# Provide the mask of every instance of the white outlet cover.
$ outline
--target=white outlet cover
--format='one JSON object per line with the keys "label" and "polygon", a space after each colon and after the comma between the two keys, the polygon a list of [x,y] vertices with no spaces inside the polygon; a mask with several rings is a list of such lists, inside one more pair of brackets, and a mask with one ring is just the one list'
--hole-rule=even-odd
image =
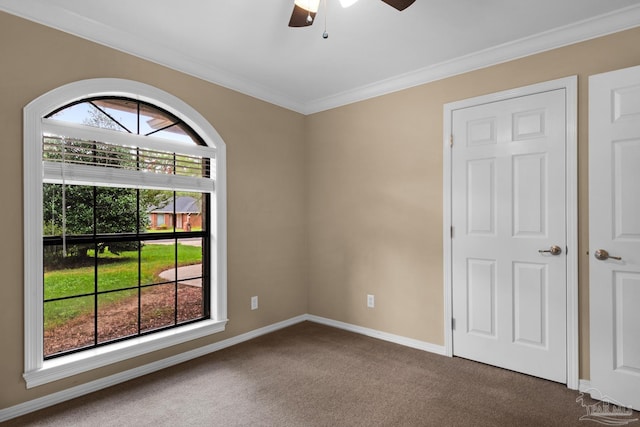
{"label": "white outlet cover", "polygon": [[256,310],[258,307],[258,296],[255,296],[251,297],[251,310]]}
{"label": "white outlet cover", "polygon": [[370,294],[368,294],[367,297],[367,307],[372,308],[376,307],[375,306],[375,296]]}

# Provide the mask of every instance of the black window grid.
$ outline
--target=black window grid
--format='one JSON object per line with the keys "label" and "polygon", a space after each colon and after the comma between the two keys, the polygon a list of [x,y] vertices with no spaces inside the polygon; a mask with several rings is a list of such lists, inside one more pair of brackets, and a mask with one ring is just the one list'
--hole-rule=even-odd
{"label": "black window grid", "polygon": [[[93,318],[93,340],[92,344],[47,355],[43,358],[46,360],[119,342],[205,320],[210,318],[210,269],[210,243],[208,227],[209,223],[204,223],[201,231],[175,231],[175,221],[173,221],[174,230],[170,231],[154,233],[141,233],[139,229],[136,233],[108,234],[70,235],[65,237],[67,245],[80,244],[92,244],[97,255],[97,248],[99,243],[128,242],[138,242],[138,285],[108,290],[98,290],[99,257],[94,255],[94,288],[93,292],[63,296],[57,298],[43,299],[44,303],[88,297],[93,297],[94,301]],[[142,243],[146,242],[174,240],[174,269],[178,269],[178,243],[182,240],[194,238],[202,239],[203,274],[199,276],[178,278],[177,273],[174,280],[168,280],[145,284],[141,283]],[[137,290],[137,333],[102,342],[99,341],[98,325],[99,319],[98,296],[127,290]],[[174,284],[173,324],[144,331],[141,326],[142,318],[142,289]],[[203,305],[202,316],[184,321],[179,321],[178,298],[178,283],[195,279],[202,279],[202,299]],[[63,236],[48,236],[43,238],[43,247],[62,245]],[[204,195],[203,202],[206,206],[203,211],[208,212],[210,201],[209,195]],[[94,220],[94,231],[96,226]]]}

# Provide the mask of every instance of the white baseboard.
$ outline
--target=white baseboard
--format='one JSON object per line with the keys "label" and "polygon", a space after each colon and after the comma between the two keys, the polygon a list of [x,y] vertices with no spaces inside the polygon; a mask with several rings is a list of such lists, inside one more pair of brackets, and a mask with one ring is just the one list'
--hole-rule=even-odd
{"label": "white baseboard", "polygon": [[583,392],[588,392],[590,388],[591,390],[591,385],[590,380],[585,380],[581,379],[579,380],[578,391]]}
{"label": "white baseboard", "polygon": [[305,314],[261,328],[209,345],[154,362],[129,370],[83,384],[7,408],[0,410],[0,422],[4,421],[88,394],[129,380],[179,364],[252,339],[260,336],[307,320]]}
{"label": "white baseboard", "polygon": [[132,369],[57,392],[0,410],[0,422],[5,421],[97,391],[151,373],[200,357],[278,330],[305,321],[309,321],[349,331],[409,347],[442,355],[445,355],[445,347],[401,336],[308,314],[304,314],[290,319],[267,326],[215,343]]}
{"label": "white baseboard", "polygon": [[313,315],[306,315],[307,320],[360,334],[405,346],[441,355],[445,355],[445,347],[422,341],[376,330],[355,325],[334,320]]}

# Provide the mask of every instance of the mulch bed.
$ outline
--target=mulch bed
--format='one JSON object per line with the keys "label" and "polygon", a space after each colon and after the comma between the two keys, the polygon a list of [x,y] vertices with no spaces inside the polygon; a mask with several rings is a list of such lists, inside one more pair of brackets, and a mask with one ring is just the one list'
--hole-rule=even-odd
{"label": "mulch bed", "polygon": [[[97,331],[98,343],[102,343],[117,339],[138,334],[138,296],[133,296],[108,305],[99,309]],[[66,351],[94,345],[94,317],[92,312],[77,317],[62,325],[44,331],[44,355],[47,356]],[[141,296],[140,318],[140,331],[145,332],[159,328],[173,325],[175,321],[175,289],[173,285],[164,285],[143,289]],[[180,284],[178,288],[178,323],[202,317],[203,310],[202,299],[202,288]]]}

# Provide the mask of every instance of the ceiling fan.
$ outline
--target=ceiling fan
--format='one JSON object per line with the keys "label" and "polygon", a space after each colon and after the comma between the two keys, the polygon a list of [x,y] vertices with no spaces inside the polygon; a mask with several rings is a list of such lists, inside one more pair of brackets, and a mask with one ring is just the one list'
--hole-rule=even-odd
{"label": "ceiling fan", "polygon": [[[312,25],[318,10],[320,2],[320,0],[294,0],[294,8],[289,23],[289,27],[303,27]],[[385,3],[400,11],[405,9],[415,2],[415,0],[381,0]],[[345,8],[350,6],[358,0],[340,0],[341,5]]]}

